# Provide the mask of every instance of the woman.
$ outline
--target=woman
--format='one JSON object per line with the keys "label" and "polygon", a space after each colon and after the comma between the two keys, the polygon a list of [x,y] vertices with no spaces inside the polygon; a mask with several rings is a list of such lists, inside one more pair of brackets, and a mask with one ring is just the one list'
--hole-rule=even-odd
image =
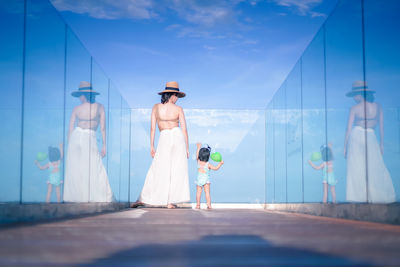
{"label": "woman", "polygon": [[[384,129],[383,112],[381,106],[374,102],[374,95],[375,91],[368,89],[366,82],[361,81],[357,81],[353,83],[352,91],[345,95],[349,97],[353,97],[356,103],[350,110],[344,146],[344,155],[347,156],[347,190],[346,197],[348,201],[379,203],[389,203],[395,201],[395,194],[390,174],[386,167],[382,156],[383,152]],[[380,144],[378,144],[375,132],[375,128],[379,122],[380,140]]]}
{"label": "woman", "polygon": [[[99,94],[93,90],[89,82],[81,82],[79,90],[72,93],[72,96],[79,97],[82,104],[75,107],[72,112],[70,119],[68,137],[68,148],[66,160],[66,166],[64,190],[64,201],[71,202],[109,202],[113,201],[113,196],[106,171],[101,158],[106,156],[106,136],[105,113],[103,105],[95,102],[95,96]],[[97,146],[96,136],[96,132],[99,125],[101,130],[102,138],[101,156]]]}
{"label": "woman", "polygon": [[[177,99],[186,96],[183,92],[179,91],[179,86],[177,82],[167,82],[165,90],[159,93],[161,96],[161,104],[154,104],[151,116],[150,153],[153,160],[150,168],[148,171],[144,185],[138,201],[132,204],[132,208],[143,204],[156,205],[167,205],[168,208],[176,208],[175,204],[190,201],[188,174],[188,164],[187,160],[189,156],[188,141],[188,137],[184,113],[182,108],[176,105]],[[154,147],[154,142],[156,123],[158,126],[160,134],[157,150]]]}

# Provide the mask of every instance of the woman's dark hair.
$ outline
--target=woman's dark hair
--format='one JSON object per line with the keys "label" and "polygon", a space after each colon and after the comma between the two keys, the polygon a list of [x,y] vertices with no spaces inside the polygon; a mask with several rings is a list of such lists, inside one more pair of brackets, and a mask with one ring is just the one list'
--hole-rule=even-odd
{"label": "woman's dark hair", "polygon": [[175,96],[178,94],[171,92],[166,92],[162,94],[161,97],[161,103],[163,104],[167,103],[172,95],[176,95]]}
{"label": "woman's dark hair", "polygon": [[51,147],[51,145],[48,149],[48,155],[50,162],[54,162],[60,160],[61,156],[60,150],[58,148],[54,147]]}
{"label": "woman's dark hair", "polygon": [[359,95],[363,96],[363,97],[365,100],[366,101],[371,103],[375,101],[375,97],[373,92],[365,91],[364,92],[360,92]]}
{"label": "woman's dark hair", "polygon": [[83,92],[82,94],[86,99],[88,102],[92,104],[96,102],[95,101],[96,95],[89,92]]}
{"label": "woman's dark hair", "polygon": [[322,160],[325,162],[330,161],[334,159],[332,151],[330,147],[325,145],[323,146],[322,146],[320,150],[321,152]]}
{"label": "woman's dark hair", "polygon": [[207,148],[201,148],[199,151],[198,155],[198,159],[203,162],[208,162],[210,155],[211,149],[208,145]]}

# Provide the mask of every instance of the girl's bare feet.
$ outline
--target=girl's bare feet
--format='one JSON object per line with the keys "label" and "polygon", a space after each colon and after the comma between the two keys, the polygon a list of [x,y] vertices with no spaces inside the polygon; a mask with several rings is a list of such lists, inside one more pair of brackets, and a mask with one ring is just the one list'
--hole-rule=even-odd
{"label": "girl's bare feet", "polygon": [[167,207],[169,209],[175,209],[176,207],[176,205],[172,204],[168,204]]}
{"label": "girl's bare feet", "polygon": [[196,205],[196,209],[200,209],[200,205]]}
{"label": "girl's bare feet", "polygon": [[212,210],[212,207],[210,206],[207,207],[208,210]]}

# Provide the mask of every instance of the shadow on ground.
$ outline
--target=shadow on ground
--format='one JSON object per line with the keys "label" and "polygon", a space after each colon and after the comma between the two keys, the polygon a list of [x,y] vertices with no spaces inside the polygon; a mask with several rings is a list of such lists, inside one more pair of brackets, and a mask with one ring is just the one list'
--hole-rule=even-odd
{"label": "shadow on ground", "polygon": [[191,266],[374,266],[367,263],[321,253],[294,248],[275,246],[258,236],[254,235],[213,235],[206,236],[200,240],[183,242],[174,244],[149,244],[118,252],[112,255],[81,266]]}

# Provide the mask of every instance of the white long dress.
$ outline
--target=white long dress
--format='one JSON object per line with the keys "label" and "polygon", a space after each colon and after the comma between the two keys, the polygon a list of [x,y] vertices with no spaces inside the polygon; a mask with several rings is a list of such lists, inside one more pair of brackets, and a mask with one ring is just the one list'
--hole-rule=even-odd
{"label": "white long dress", "polygon": [[113,196],[106,171],[100,154],[98,150],[95,131],[90,129],[83,129],[79,127],[76,127],[71,134],[69,141],[67,150],[64,189],[64,201],[69,202],[113,202]]}
{"label": "white long dress", "polygon": [[[359,126],[354,126],[349,136],[347,158],[347,190],[346,195],[347,201],[378,203],[390,203],[395,201],[395,192],[390,174],[385,165],[375,133],[374,129],[369,128],[365,129]],[[368,195],[367,192],[367,182],[368,184]]]}
{"label": "white long dress", "polygon": [[159,140],[155,155],[147,174],[143,188],[138,200],[146,204],[153,205],[163,205],[189,202],[190,198],[188,172],[188,164],[186,150],[186,146],[183,134],[179,126],[171,129],[161,130]]}

